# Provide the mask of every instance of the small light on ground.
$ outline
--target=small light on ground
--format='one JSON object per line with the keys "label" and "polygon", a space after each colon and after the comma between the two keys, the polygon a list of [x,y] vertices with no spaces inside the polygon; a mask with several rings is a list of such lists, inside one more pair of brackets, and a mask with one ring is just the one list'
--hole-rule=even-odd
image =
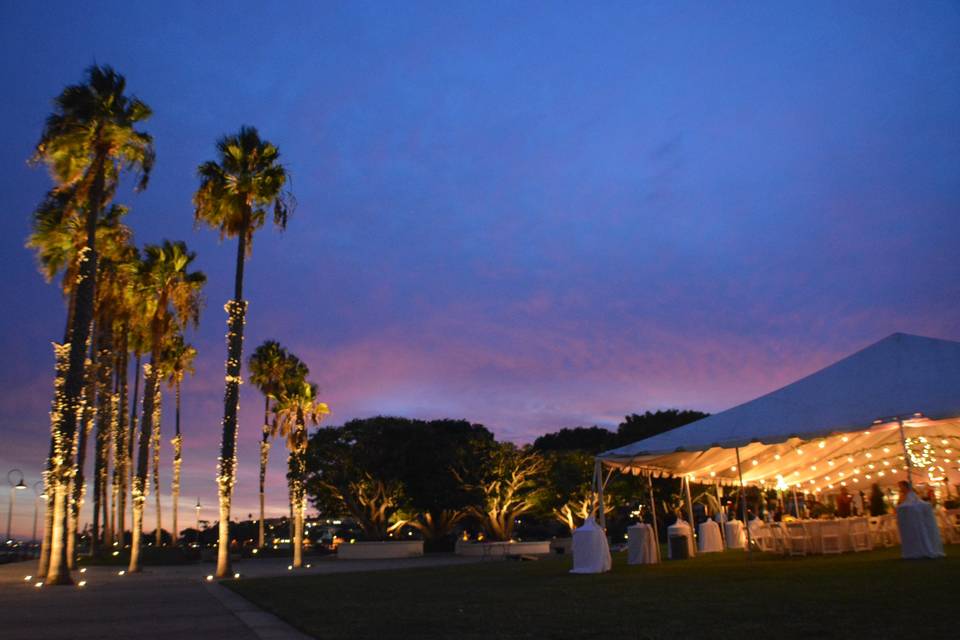
{"label": "small light on ground", "polygon": [[77,586],[79,587],[83,587],[88,583],[84,580],[82,580],[78,582]]}
{"label": "small light on ground", "polygon": [[292,565],[288,565],[287,569],[292,571],[293,567]]}
{"label": "small light on ground", "polygon": [[236,579],[238,579],[240,578],[240,574],[239,572],[235,572],[233,577]]}
{"label": "small light on ground", "polygon": [[81,575],[82,574],[86,573],[87,569],[88,568],[81,568],[80,571]]}
{"label": "small light on ground", "polygon": [[308,568],[308,569],[312,567],[312,564],[306,564],[306,568]]}
{"label": "small light on ground", "polygon": [[126,571],[124,570],[120,570],[117,575],[121,576],[125,575]]}
{"label": "small light on ground", "polygon": [[37,582],[33,585],[37,588],[39,588],[43,586],[43,582]]}
{"label": "small light on ground", "polygon": [[256,548],[252,550],[252,554],[257,554],[258,552],[258,548],[257,550]]}
{"label": "small light on ground", "polygon": [[26,581],[28,582],[32,580],[32,575],[27,575],[26,577],[25,575],[24,581]]}
{"label": "small light on ground", "polygon": [[113,551],[112,554],[113,556],[117,556],[119,555],[119,551]]}
{"label": "small light on ground", "polygon": [[207,575],[206,578],[207,581],[212,581],[214,577],[213,575]]}

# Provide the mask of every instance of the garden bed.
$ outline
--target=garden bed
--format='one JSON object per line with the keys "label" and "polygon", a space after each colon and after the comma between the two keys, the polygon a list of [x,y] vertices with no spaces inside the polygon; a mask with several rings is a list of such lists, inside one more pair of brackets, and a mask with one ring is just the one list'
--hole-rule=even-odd
{"label": "garden bed", "polygon": [[550,553],[551,541],[533,541],[517,542],[513,541],[489,542],[468,542],[458,541],[455,550],[456,555],[468,557],[499,557],[529,555],[541,555]]}
{"label": "garden bed", "polygon": [[405,540],[403,541],[374,541],[347,543],[339,545],[337,549],[337,557],[346,560],[389,559],[417,557],[423,556],[423,540]]}

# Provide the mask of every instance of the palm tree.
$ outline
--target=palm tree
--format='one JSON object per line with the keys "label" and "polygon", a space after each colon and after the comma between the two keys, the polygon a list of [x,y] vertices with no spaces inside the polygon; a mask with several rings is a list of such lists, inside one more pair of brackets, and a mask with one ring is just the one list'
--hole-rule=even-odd
{"label": "palm tree", "polygon": [[148,319],[150,330],[150,362],[143,367],[145,382],[138,448],[137,469],[132,488],[132,498],[134,510],[129,572],[140,572],[139,557],[144,505],[148,491],[147,483],[148,454],[155,423],[159,420],[158,387],[164,336],[170,336],[174,330],[182,330],[189,324],[197,325],[202,302],[201,289],[207,278],[201,271],[189,272],[188,268],[195,258],[195,253],[190,252],[184,243],[164,241],[161,246],[147,245],[144,251],[144,257],[137,269],[138,287],[143,295],[143,317]]}
{"label": "palm tree", "polygon": [[288,178],[286,168],[279,163],[279,152],[276,146],[260,138],[256,128],[243,126],[237,134],[221,138],[217,144],[218,160],[205,162],[198,167],[200,186],[194,197],[196,223],[202,222],[219,231],[221,237],[237,237],[239,241],[236,262],[234,296],[224,305],[228,315],[228,328],[223,430],[217,477],[220,514],[217,577],[227,577],[230,573],[229,544],[229,522],[232,493],[236,476],[236,445],[243,335],[247,303],[243,298],[243,276],[245,259],[251,251],[254,232],[263,226],[267,213],[271,209],[275,225],[282,229],[286,226],[291,199],[283,190]]}
{"label": "palm tree", "polygon": [[[91,376],[97,394],[90,393],[88,404],[92,409],[95,400],[96,434],[94,457],[94,503],[91,551],[99,551],[101,514],[105,541],[111,535],[112,521],[109,517],[107,494],[109,463],[109,451],[116,434],[116,414],[118,399],[116,385],[112,383],[115,376],[117,315],[123,305],[129,281],[120,265],[124,264],[134,250],[130,243],[133,234],[121,225],[117,232],[106,237],[106,243],[97,242],[101,247],[96,290],[95,319],[96,334],[93,341],[96,346],[96,377]],[[74,522],[78,519],[79,501],[74,504]],[[78,478],[83,471],[78,453]]]}
{"label": "palm tree", "polygon": [[163,370],[169,387],[175,389],[175,436],[171,441],[174,451],[171,491],[173,504],[172,527],[173,544],[176,546],[178,539],[178,504],[180,484],[180,475],[182,460],[182,438],[180,426],[181,404],[181,387],[184,376],[195,372],[193,363],[198,351],[191,345],[185,342],[182,333],[177,333],[165,347],[162,357],[164,364]]}
{"label": "palm tree", "polygon": [[85,210],[87,239],[81,255],[76,287],[76,296],[69,331],[69,348],[65,347],[62,384],[55,383],[56,402],[51,417],[51,460],[48,477],[48,507],[53,509],[49,562],[45,583],[50,584],[70,584],[65,535],[69,484],[75,473],[73,444],[82,410],[85,376],[85,354],[94,310],[95,278],[97,270],[96,225],[99,216],[124,170],[139,170],[138,190],[144,188],[155,158],[152,139],[148,134],[135,130],[135,126],[149,117],[152,113],[145,103],[125,95],[125,78],[108,67],[93,66],[88,69],[85,83],[67,86],[54,101],[54,112],[48,117],[33,157],[33,162],[46,164],[59,192],[72,191],[76,209]]}
{"label": "palm tree", "polygon": [[289,493],[294,516],[293,553],[293,566],[297,568],[302,567],[302,548],[304,528],[304,517],[306,497],[305,486],[306,472],[307,424],[318,425],[323,416],[329,414],[328,405],[317,400],[317,385],[302,380],[286,386],[282,391],[274,406],[275,422],[275,430],[286,439],[289,452],[288,457],[288,471]]}
{"label": "palm tree", "polygon": [[[66,359],[68,348],[62,346],[68,344],[77,290],[77,280],[87,240],[85,222],[76,206],[76,187],[68,187],[61,191],[51,190],[32,215],[31,232],[25,245],[36,251],[38,266],[46,281],[51,282],[61,274],[61,290],[67,301],[67,319],[63,342],[55,347],[57,362],[52,416],[59,417],[57,406],[60,399],[57,391],[62,389],[68,363]],[[74,537],[84,485],[82,479],[86,440],[92,411],[88,410],[84,415],[85,428],[79,431],[77,442],[77,482],[73,482],[69,492],[71,496],[66,537],[66,553],[68,568],[73,568],[73,555]],[[130,236],[130,230],[119,221],[127,212],[126,206],[112,205],[98,217],[95,234],[97,246],[112,259],[111,251],[125,244]],[[46,524],[37,575],[46,575],[53,527],[53,510],[49,507],[45,512]],[[52,439],[47,471],[43,472],[44,480],[48,482],[53,462],[54,442]],[[53,489],[47,485],[46,489],[49,493]],[[88,385],[84,391],[92,391]],[[86,407],[92,408],[92,401]]]}
{"label": "palm tree", "polygon": [[[126,527],[126,507],[127,495],[130,484],[132,434],[128,429],[128,387],[129,355],[132,344],[140,344],[138,336],[142,331],[142,317],[137,313],[139,294],[135,286],[136,266],[140,260],[139,251],[133,246],[128,246],[125,253],[117,258],[117,298],[113,309],[116,338],[114,388],[117,400],[113,423],[113,458],[114,466],[112,478],[111,516],[112,528],[116,541],[122,541]],[[132,339],[130,334],[136,334]]]}
{"label": "palm tree", "polygon": [[250,357],[248,363],[251,383],[255,385],[264,396],[265,401],[261,443],[260,444],[259,491],[260,514],[258,532],[258,547],[263,549],[265,542],[265,478],[270,446],[270,426],[269,422],[270,401],[278,396],[287,368],[287,353],[277,341],[268,340],[261,344]]}

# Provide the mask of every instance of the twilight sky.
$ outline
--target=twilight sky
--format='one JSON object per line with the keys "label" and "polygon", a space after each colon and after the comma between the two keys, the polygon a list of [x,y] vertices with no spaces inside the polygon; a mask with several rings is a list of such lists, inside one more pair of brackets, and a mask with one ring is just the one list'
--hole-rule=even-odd
{"label": "twilight sky", "polygon": [[[30,213],[50,184],[45,171],[26,166],[53,97],[93,62],[112,64],[156,114],[144,127],[155,136],[158,162],[147,192],[121,195],[139,243],[184,238],[209,277],[202,326],[190,339],[199,347],[198,373],[184,387],[185,473],[181,521],[189,524],[197,495],[214,518],[214,471],[222,410],[225,316],[221,307],[231,292],[235,245],[191,224],[196,165],[214,157],[214,139],[249,123],[281,148],[299,205],[286,233],[262,230],[247,268],[246,293],[250,301],[245,356],[267,337],[280,340],[307,361],[333,411],[330,423],[381,413],[421,417],[464,417],[487,425],[503,438],[526,443],[542,432],[583,424],[613,426],[627,413],[672,406],[717,411],[776,388],[898,330],[960,340],[960,9],[947,2],[683,3],[430,2],[168,3],[4,3],[0,12],[1,123],[0,132],[0,297],[7,305],[0,322],[0,486],[12,466],[37,481],[48,442],[53,340],[62,334],[65,315],[57,286],[45,285],[24,245]],[[246,384],[241,398],[240,471],[234,513],[241,517],[256,510],[256,464],[262,399]],[[270,514],[285,512],[284,455],[277,446],[271,462]],[[15,532],[29,536],[33,512],[28,495],[18,494]],[[170,447],[165,436],[163,483],[169,488]],[[164,429],[172,433],[172,408],[167,402]],[[153,527],[152,497],[145,524]]]}

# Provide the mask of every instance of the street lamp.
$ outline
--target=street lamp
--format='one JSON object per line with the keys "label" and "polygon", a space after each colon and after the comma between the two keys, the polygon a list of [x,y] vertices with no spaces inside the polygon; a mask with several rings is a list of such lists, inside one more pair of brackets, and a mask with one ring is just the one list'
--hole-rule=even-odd
{"label": "street lamp", "polygon": [[200,501],[198,496],[197,501],[195,506],[196,516],[196,524],[197,548],[200,549],[200,529],[199,524],[201,505]]}
{"label": "street lamp", "polygon": [[43,490],[43,481],[36,481],[33,486],[33,490],[35,494],[34,507],[34,512],[33,531],[31,541],[37,543],[38,502],[38,499],[46,500],[46,496]]}
{"label": "street lamp", "polygon": [[[27,488],[23,481],[23,473],[18,469],[13,469],[8,472],[7,476],[8,482],[11,486],[8,507],[8,512],[6,536],[5,540],[9,543],[11,540],[11,530],[12,514],[15,502],[15,496],[16,490],[23,490]],[[19,476],[17,481],[14,481],[13,478]]]}

